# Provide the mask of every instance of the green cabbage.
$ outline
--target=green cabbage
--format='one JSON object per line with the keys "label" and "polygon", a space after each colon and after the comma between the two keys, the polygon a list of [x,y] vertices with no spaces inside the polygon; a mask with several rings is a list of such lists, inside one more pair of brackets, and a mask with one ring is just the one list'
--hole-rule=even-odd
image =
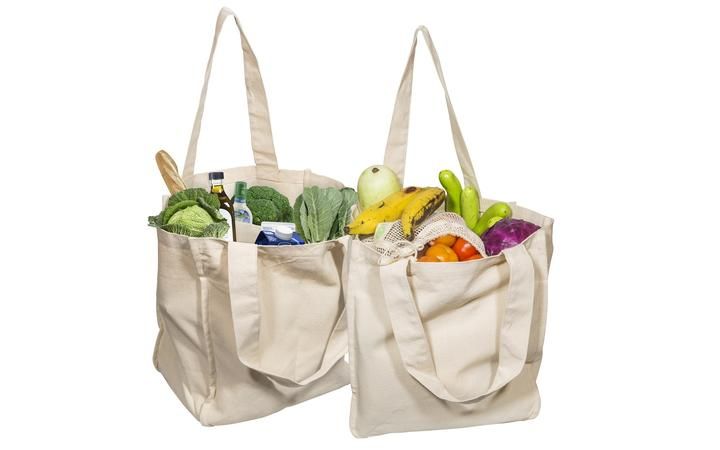
{"label": "green cabbage", "polygon": [[175,194],[168,199],[167,207],[159,215],[149,217],[148,221],[150,226],[157,227],[169,232],[194,237],[205,237],[222,238],[228,231],[229,225],[219,211],[220,204],[217,197],[201,188],[190,188]]}

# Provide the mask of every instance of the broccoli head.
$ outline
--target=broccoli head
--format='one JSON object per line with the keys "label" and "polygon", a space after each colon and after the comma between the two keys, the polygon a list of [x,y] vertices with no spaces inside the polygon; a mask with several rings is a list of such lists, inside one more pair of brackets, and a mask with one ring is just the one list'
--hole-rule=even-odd
{"label": "broccoli head", "polygon": [[293,211],[288,199],[272,187],[264,186],[252,186],[247,191],[246,202],[253,215],[253,224],[260,225],[262,221],[284,222],[292,222]]}

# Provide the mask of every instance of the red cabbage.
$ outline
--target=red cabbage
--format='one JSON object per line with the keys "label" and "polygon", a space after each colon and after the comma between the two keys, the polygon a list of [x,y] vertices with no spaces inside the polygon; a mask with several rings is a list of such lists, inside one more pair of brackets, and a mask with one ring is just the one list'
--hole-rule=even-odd
{"label": "red cabbage", "polygon": [[520,219],[507,218],[499,221],[481,236],[484,243],[486,252],[488,256],[497,255],[505,249],[519,244],[541,227],[534,224]]}

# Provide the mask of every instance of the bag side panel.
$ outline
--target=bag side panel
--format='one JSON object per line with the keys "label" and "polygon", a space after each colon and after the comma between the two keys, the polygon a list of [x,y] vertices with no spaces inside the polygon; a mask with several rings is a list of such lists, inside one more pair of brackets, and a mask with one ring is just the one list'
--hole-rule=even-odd
{"label": "bag side panel", "polygon": [[180,400],[192,414],[199,418],[201,406],[210,393],[209,388],[210,370],[203,324],[200,283],[194,260],[188,244],[188,238],[158,230],[158,263],[157,310],[162,331],[158,341],[157,354],[158,368]]}

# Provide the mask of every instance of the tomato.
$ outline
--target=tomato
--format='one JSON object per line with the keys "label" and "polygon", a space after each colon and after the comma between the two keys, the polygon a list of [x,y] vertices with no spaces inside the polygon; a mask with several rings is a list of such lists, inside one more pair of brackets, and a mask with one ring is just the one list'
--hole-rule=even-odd
{"label": "tomato", "polygon": [[483,258],[483,257],[480,253],[476,253],[478,254],[469,257],[462,261],[478,260]]}
{"label": "tomato", "polygon": [[480,254],[475,247],[467,241],[459,237],[452,248],[457,255],[460,261],[464,261],[474,256]]}
{"label": "tomato", "polygon": [[435,244],[428,249],[425,256],[435,257],[441,262],[456,262],[459,260],[457,254],[448,246],[444,244]]}
{"label": "tomato", "polygon": [[421,257],[417,260],[420,262],[440,262],[440,260],[439,258],[435,256],[430,256],[426,255]]}
{"label": "tomato", "polygon": [[451,235],[444,235],[439,237],[432,241],[431,241],[430,245],[441,244],[443,244],[449,247],[452,247],[455,243],[457,239],[455,236]]}

